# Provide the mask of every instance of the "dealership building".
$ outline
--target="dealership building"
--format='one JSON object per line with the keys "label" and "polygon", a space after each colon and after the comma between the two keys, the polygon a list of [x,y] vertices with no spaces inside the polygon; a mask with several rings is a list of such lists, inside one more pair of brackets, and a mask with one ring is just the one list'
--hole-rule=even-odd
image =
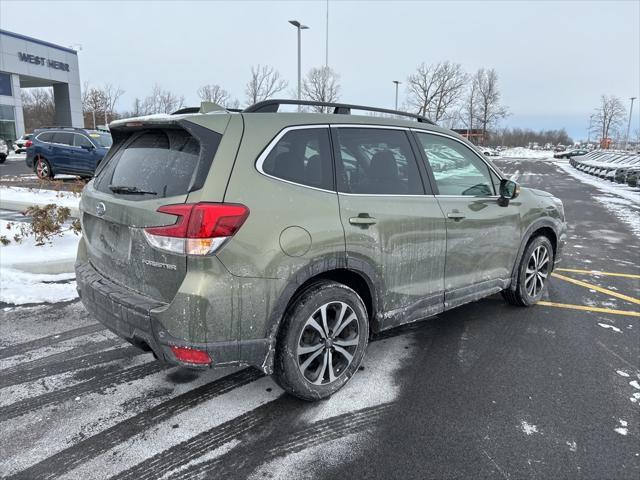
{"label": "dealership building", "polygon": [[0,138],[12,141],[25,133],[21,96],[21,89],[39,87],[52,87],[55,104],[55,125],[83,127],[80,82],[77,51],[45,41],[0,29]]}

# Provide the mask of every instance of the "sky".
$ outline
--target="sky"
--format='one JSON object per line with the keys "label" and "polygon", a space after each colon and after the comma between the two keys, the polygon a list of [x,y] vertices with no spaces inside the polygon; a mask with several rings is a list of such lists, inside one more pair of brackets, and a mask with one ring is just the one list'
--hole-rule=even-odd
{"label": "sky", "polygon": [[[423,62],[434,63],[447,60],[459,64],[470,74],[481,67],[497,69],[502,100],[511,113],[501,125],[537,129],[565,128],[574,139],[586,138],[589,119],[602,94],[619,96],[628,110],[631,96],[640,97],[640,0],[616,1],[349,1],[329,0],[329,65],[340,74],[340,101],[393,108],[395,92],[394,80],[400,80],[400,103],[405,95],[406,78]],[[0,5],[0,28],[78,49],[81,81],[94,85],[110,83],[126,90],[116,108],[129,111],[134,98],[147,96],[155,83],[185,97],[188,105],[198,105],[197,88],[205,84],[219,84],[245,104],[245,87],[252,65],[269,64],[276,68],[290,84],[284,96],[295,95],[297,76],[296,29],[287,22],[295,18],[311,28],[302,32],[302,70],[324,65],[325,60],[327,0],[289,1],[55,1],[1,0]],[[635,103],[631,135],[640,128],[640,105]]]}

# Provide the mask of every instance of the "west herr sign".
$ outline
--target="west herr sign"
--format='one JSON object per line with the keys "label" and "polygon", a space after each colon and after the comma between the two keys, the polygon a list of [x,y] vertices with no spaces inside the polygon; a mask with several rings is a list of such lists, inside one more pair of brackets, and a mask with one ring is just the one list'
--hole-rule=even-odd
{"label": "west herr sign", "polygon": [[31,63],[35,65],[42,65],[51,68],[64,71],[69,71],[69,64],[45,58],[46,57],[35,56],[35,55],[18,52],[19,59],[23,62]]}

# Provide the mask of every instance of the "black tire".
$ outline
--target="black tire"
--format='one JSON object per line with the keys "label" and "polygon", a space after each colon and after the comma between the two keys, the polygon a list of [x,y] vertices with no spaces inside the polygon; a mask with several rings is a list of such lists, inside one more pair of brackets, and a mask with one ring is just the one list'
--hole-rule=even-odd
{"label": "black tire", "polygon": [[[503,297],[508,304],[527,307],[536,304],[542,297],[546,288],[553,267],[554,255],[552,244],[546,236],[537,236],[530,240],[523,254],[518,268],[517,281],[515,289],[509,288],[502,292]],[[535,265],[536,252],[540,252],[545,251],[547,256],[543,265]],[[541,255],[538,262],[543,263]],[[533,269],[533,278],[531,272]]]}
{"label": "black tire", "polygon": [[6,155],[2,154],[0,156],[0,164],[4,163],[6,161],[7,157]]}
{"label": "black tire", "polygon": [[35,162],[34,166],[34,170],[39,178],[43,180],[53,178],[54,174],[48,161],[42,157],[38,157],[38,158]]}
{"label": "black tire", "polygon": [[[365,352],[369,335],[369,322],[366,308],[360,296],[352,289],[342,284],[331,281],[320,281],[308,287],[295,299],[286,312],[278,335],[275,358],[274,379],[288,393],[304,400],[313,401],[328,397],[344,386],[358,369]],[[317,325],[324,333],[310,325],[309,321],[318,319]],[[322,325],[322,308],[324,308],[326,323]],[[344,351],[352,357],[350,361],[340,350]],[[342,329],[338,324],[342,312]],[[301,353],[300,349],[315,350]],[[356,318],[348,321],[354,314]],[[348,342],[356,345],[347,346]]]}

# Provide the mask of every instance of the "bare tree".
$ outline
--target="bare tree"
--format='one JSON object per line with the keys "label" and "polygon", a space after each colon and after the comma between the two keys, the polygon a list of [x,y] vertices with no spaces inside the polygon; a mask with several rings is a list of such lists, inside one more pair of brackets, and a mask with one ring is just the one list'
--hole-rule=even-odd
{"label": "bare tree", "polygon": [[82,96],[82,104],[84,125],[90,128],[96,128],[97,120],[100,114],[105,115],[105,111],[106,101],[104,93],[101,89],[90,87],[87,81],[84,84]]}
{"label": "bare tree", "polygon": [[472,81],[476,86],[476,95],[474,100],[476,107],[476,115],[479,127],[482,131],[482,140],[483,144],[488,140],[487,136],[487,132],[498,123],[498,121],[508,115],[508,111],[506,107],[501,104],[500,99],[501,95],[498,89],[498,75],[494,69],[486,70],[482,68],[477,71],[475,76]]}
{"label": "bare tree", "polygon": [[199,97],[202,101],[211,102],[215,103],[221,106],[226,107],[232,103],[230,93],[224,89],[220,85],[214,84],[208,84],[203,86],[198,89],[197,93]]}
{"label": "bare tree", "polygon": [[119,87],[114,87],[111,83],[106,83],[102,90],[104,97],[104,115],[105,125],[108,125],[110,119],[115,119],[117,116],[115,109],[119,98],[126,92]]}
{"label": "bare tree", "polygon": [[592,127],[592,132],[600,136],[601,140],[607,139],[617,131],[622,125],[626,116],[626,110],[621,100],[617,97],[613,96],[602,95],[600,101],[600,106],[596,108],[596,112],[593,118]]}
{"label": "bare tree", "polygon": [[448,117],[449,121],[455,114],[453,110],[464,94],[464,89],[468,79],[467,75],[462,69],[461,65],[446,61],[433,65],[421,64],[414,74],[410,75],[407,80],[408,102],[416,109],[418,114],[427,116],[432,120],[438,122]]}
{"label": "bare tree", "polygon": [[88,82],[83,83],[82,99],[83,115],[85,125],[96,128],[97,119],[102,118],[107,126],[109,121],[118,118],[116,107],[118,101],[125,92],[120,87],[116,87],[109,83],[106,84],[102,87],[90,87]]}
{"label": "bare tree", "polygon": [[184,103],[184,96],[180,96],[168,90],[163,89],[160,85],[155,84],[150,95],[146,97],[142,104],[142,111],[145,115],[162,113],[169,114],[183,107]]}
{"label": "bare tree", "polygon": [[288,84],[285,80],[281,78],[280,73],[271,66],[267,65],[263,66],[259,65],[251,68],[251,77],[246,86],[245,93],[246,93],[247,103],[251,105],[267,99],[284,90]]}
{"label": "bare tree", "polygon": [[37,128],[55,124],[55,105],[52,88],[30,88],[21,90],[21,95],[23,112],[25,127],[25,131],[30,132]]}
{"label": "bare tree", "polygon": [[[302,95],[304,99],[313,101],[324,102],[335,102],[339,100],[340,85],[339,84],[339,75],[327,66],[310,69],[302,85]],[[312,111],[325,112],[325,107],[312,107]]]}

